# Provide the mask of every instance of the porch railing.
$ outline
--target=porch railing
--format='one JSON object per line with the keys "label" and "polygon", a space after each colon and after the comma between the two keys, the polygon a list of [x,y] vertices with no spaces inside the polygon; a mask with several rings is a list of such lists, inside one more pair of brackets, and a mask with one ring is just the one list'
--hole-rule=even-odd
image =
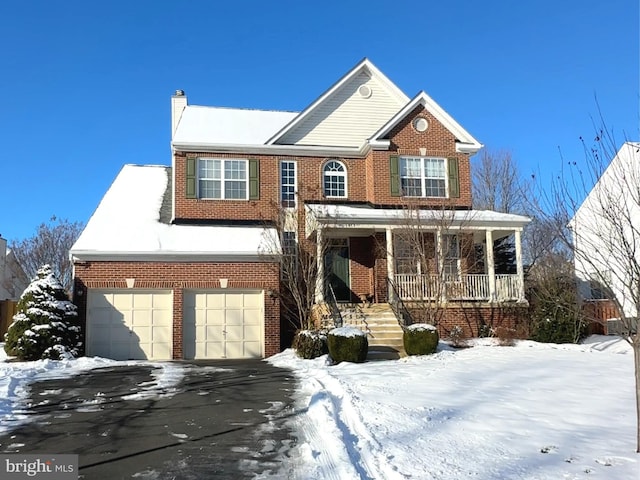
{"label": "porch railing", "polygon": [[[395,274],[394,281],[397,295],[404,300],[435,300],[439,298],[447,300],[489,301],[491,297],[489,275],[483,274],[471,274],[454,277],[443,277],[439,275]],[[502,275],[495,275],[495,299],[501,301],[519,300],[521,296],[521,287],[518,275]]]}
{"label": "porch railing", "polygon": [[341,312],[338,306],[337,300],[333,289],[330,283],[328,285],[326,299],[325,299],[332,319],[335,327],[343,327],[343,320]]}
{"label": "porch railing", "polygon": [[413,323],[413,319],[408,309],[405,305],[394,283],[387,279],[388,289],[389,292],[393,291],[394,295],[389,295],[392,299],[390,302],[390,304],[398,322],[403,330],[407,327]]}

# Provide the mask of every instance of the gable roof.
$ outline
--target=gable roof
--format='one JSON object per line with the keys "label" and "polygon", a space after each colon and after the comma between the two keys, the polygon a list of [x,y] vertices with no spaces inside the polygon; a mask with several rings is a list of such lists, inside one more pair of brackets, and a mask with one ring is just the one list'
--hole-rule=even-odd
{"label": "gable roof", "polygon": [[429,96],[423,91],[421,91],[371,137],[370,142],[373,144],[380,143],[389,132],[418,106],[421,105],[430,113],[448,130],[455,136],[458,142],[456,147],[458,151],[466,153],[475,153],[483,146]]}
{"label": "gable roof", "polygon": [[316,120],[312,117],[317,113],[336,96],[343,88],[362,74],[375,79],[377,84],[384,90],[388,97],[396,101],[398,105],[401,105],[410,99],[367,58],[364,58],[327,90],[322,94],[308,106],[298,115],[267,141],[267,144],[273,144],[278,143],[284,139],[304,122],[309,121],[314,122],[322,119],[322,114],[320,119]]}
{"label": "gable roof", "polygon": [[418,105],[423,106],[457,138],[457,152],[476,153],[483,146],[423,91],[411,100],[368,59],[364,58],[301,112],[272,111],[195,106],[185,106],[172,140],[172,148],[182,151],[205,151],[210,150],[230,152],[313,155],[322,154],[364,156],[371,147],[388,148],[388,141],[384,137]]}
{"label": "gable roof", "polygon": [[168,186],[170,169],[164,166],[147,166],[125,165],[108,190],[80,236],[69,252],[75,260],[106,260],[125,259],[130,261],[162,258],[177,261],[193,259],[242,259],[246,261],[261,261],[260,248],[267,234],[272,235],[271,229],[260,227],[213,226],[203,225],[175,225],[162,222],[160,213]]}

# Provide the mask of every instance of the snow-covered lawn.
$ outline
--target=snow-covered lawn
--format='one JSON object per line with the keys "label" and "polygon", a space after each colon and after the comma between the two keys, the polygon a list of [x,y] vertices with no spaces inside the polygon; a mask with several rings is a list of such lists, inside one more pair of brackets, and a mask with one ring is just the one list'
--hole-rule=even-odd
{"label": "snow-covered lawn", "polygon": [[[296,446],[284,454],[283,472],[266,472],[258,478],[336,479],[470,479],[640,479],[640,455],[635,453],[635,408],[632,352],[624,342],[614,337],[591,337],[585,345],[557,345],[520,342],[514,347],[498,347],[489,340],[478,340],[471,349],[454,350],[443,344],[435,355],[397,360],[328,366],[326,356],[315,360],[301,360],[290,350],[268,359],[275,365],[293,369],[300,382],[295,396],[300,413],[289,422],[300,438]],[[0,343],[0,435],[26,419],[22,413],[29,383],[44,379],[67,377],[95,368],[148,362],[119,362],[98,358],[56,361],[6,362]],[[164,395],[180,382],[186,368],[175,362],[161,362],[149,383],[133,399],[148,395]]]}
{"label": "snow-covered lawn", "polygon": [[293,369],[300,382],[297,400],[302,413],[290,422],[300,437],[297,446],[287,454],[283,477],[305,479],[549,479],[640,479],[640,454],[635,453],[635,413],[633,355],[626,343],[614,337],[591,337],[585,345],[554,345],[523,341],[512,347],[495,346],[490,340],[476,341],[473,348],[454,350],[441,343],[438,353],[430,356],[354,364],[327,365],[326,357],[314,360],[300,360],[290,350],[269,359],[275,365]]}

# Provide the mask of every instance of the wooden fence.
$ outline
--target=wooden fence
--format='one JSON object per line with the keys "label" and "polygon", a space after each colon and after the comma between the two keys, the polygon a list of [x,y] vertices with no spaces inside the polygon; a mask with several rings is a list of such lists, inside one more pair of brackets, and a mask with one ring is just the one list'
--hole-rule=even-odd
{"label": "wooden fence", "polygon": [[0,301],[0,342],[4,341],[4,334],[7,330],[12,321],[12,319],[15,314],[17,310],[17,302],[9,300]]}

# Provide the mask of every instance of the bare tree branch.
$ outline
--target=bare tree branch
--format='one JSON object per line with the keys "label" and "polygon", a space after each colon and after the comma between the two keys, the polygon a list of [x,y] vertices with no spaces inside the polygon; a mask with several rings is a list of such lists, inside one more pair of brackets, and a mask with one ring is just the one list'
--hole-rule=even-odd
{"label": "bare tree branch", "polygon": [[67,293],[71,290],[73,282],[73,268],[69,256],[69,251],[83,230],[84,226],[81,222],[71,222],[66,219],[59,219],[53,216],[48,223],[43,223],[38,226],[36,234],[32,237],[18,241],[12,241],[10,247],[15,253],[17,259],[29,278],[35,278],[37,270],[45,264],[50,264],[54,273],[60,280]]}

